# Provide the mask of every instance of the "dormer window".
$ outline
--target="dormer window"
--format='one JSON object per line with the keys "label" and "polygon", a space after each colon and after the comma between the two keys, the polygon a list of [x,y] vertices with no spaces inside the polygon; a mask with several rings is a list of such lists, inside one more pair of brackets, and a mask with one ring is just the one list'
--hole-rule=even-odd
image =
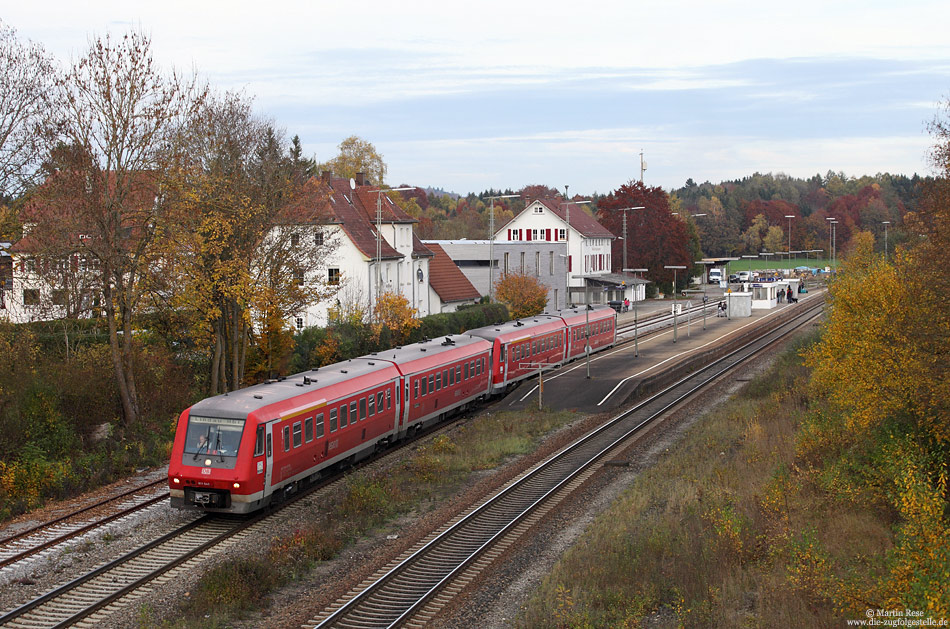
{"label": "dormer window", "polygon": [[543,208],[539,206],[538,206],[534,208],[533,213],[536,214],[543,214]]}

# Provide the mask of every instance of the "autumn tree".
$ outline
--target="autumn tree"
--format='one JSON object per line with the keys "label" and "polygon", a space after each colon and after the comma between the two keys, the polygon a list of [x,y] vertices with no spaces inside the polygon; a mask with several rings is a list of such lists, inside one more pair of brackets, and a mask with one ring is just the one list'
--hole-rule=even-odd
{"label": "autumn tree", "polygon": [[38,167],[53,135],[57,116],[55,92],[55,70],[52,60],[39,45],[18,41],[15,30],[0,22],[0,201],[8,201],[20,196],[24,190],[37,183]]}
{"label": "autumn tree", "polygon": [[367,177],[369,182],[376,185],[380,185],[384,183],[387,171],[387,165],[373,144],[355,135],[344,139],[338,147],[339,152],[337,156],[318,166],[318,170],[332,172],[336,177],[350,178],[361,172]]}
{"label": "autumn tree", "polygon": [[374,308],[374,319],[376,324],[387,330],[393,345],[402,345],[407,342],[413,330],[417,329],[421,324],[417,317],[418,313],[416,309],[411,307],[409,300],[405,296],[392,292],[384,292],[377,299]]}
{"label": "autumn tree", "polygon": [[333,240],[321,237],[326,200],[316,181],[309,177],[310,164],[301,158],[293,142],[285,153],[282,134],[253,114],[250,101],[237,94],[230,93],[209,97],[188,128],[189,157],[175,183],[175,220],[170,224],[169,257],[177,252],[175,277],[184,278],[178,287],[168,286],[176,307],[194,312],[195,333],[210,353],[210,393],[234,390],[244,384],[249,351],[253,342],[256,360],[255,375],[279,371],[289,346],[288,318],[332,292],[324,279],[309,271],[333,248]]}
{"label": "autumn tree", "polygon": [[526,274],[510,273],[496,281],[494,295],[497,300],[507,305],[512,317],[516,319],[536,315],[545,311],[548,299],[548,292],[546,287],[534,276]]}
{"label": "autumn tree", "polygon": [[108,36],[93,41],[85,55],[79,58],[57,82],[57,95],[63,109],[59,130],[63,139],[51,161],[53,171],[40,191],[30,220],[36,224],[30,234],[45,241],[50,257],[76,255],[87,259],[98,278],[116,378],[126,423],[136,423],[140,412],[133,362],[133,316],[138,312],[149,289],[149,279],[159,268],[158,252],[155,245],[168,209],[164,191],[180,157],[180,129],[202,98],[194,83],[173,71],[167,74],[154,65],[148,37],[134,32],[116,40]]}
{"label": "autumn tree", "polygon": [[[647,187],[639,182],[629,182],[598,202],[597,220],[615,235],[622,235],[622,208],[644,206],[644,210],[629,210],[627,222],[627,241],[618,239],[613,242],[612,261],[615,270],[620,270],[624,260],[623,247],[627,247],[627,263],[630,268],[648,268],[646,277],[656,282],[667,282],[671,284],[675,276],[672,270],[666,270],[664,266],[682,265],[691,266],[695,259],[690,251],[690,242],[685,223],[672,214],[670,207],[670,197],[660,187]],[[678,279],[683,278],[684,274],[679,274]]]}

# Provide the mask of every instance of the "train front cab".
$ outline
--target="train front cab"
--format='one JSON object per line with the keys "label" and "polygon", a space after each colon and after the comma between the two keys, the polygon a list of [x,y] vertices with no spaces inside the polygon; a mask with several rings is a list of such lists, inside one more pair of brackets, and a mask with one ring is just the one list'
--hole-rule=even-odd
{"label": "train front cab", "polygon": [[169,468],[170,505],[176,508],[229,513],[247,513],[259,507],[263,496],[263,483],[246,472],[252,458],[263,453],[263,443],[260,439],[260,431],[245,430],[246,424],[253,423],[252,419],[235,415],[228,417],[220,413],[208,412],[192,407],[184,412],[180,418]]}

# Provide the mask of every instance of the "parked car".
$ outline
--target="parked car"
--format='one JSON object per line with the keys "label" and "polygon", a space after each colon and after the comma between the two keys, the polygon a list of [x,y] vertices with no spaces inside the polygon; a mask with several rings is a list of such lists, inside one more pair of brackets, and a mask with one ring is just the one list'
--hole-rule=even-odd
{"label": "parked car", "polygon": [[751,271],[740,271],[738,274],[738,282],[747,282],[752,280],[752,275]]}
{"label": "parked car", "polygon": [[740,281],[738,275],[736,274],[730,274],[729,277],[729,283],[737,283]]}

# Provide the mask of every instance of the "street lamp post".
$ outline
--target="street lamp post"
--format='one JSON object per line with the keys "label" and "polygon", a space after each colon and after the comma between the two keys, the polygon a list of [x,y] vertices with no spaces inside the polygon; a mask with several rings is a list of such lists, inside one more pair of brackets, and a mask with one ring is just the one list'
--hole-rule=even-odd
{"label": "street lamp post", "polygon": [[791,257],[791,247],[790,249],[791,241],[791,220],[796,217],[793,215],[784,215],[788,220],[788,258],[789,270],[791,270],[791,265],[790,261]]}
{"label": "street lamp post", "polygon": [[568,195],[569,185],[565,185],[565,202],[560,204],[566,207],[566,219],[567,226],[565,232],[565,237],[567,260],[566,282],[565,291],[565,301],[566,307],[570,302],[570,279],[571,267],[570,234],[571,230],[570,215],[570,208],[571,204],[588,204],[592,201],[588,200],[576,201],[577,202],[570,201]]}
{"label": "street lamp post", "polygon": [[495,232],[494,225],[494,208],[493,204],[495,199],[510,198],[516,198],[522,196],[519,194],[514,194],[510,195],[504,195],[490,196],[490,222],[489,265],[489,302],[493,301],[493,271],[494,267],[493,248],[494,236]]}
{"label": "street lamp post", "polygon": [[833,223],[837,220],[833,217],[826,217],[826,220],[829,221],[829,253],[831,262],[833,263],[834,256],[833,233]]}
{"label": "street lamp post", "polygon": [[633,207],[621,208],[615,211],[623,211],[622,238],[620,238],[624,241],[623,252],[623,268],[627,268],[627,249],[628,245],[627,240],[627,211],[632,210],[640,210],[647,209],[643,206],[637,206]]}
{"label": "street lamp post", "polygon": [[[635,287],[633,304],[634,302],[635,324],[634,328],[635,334],[635,357],[639,357],[638,346],[638,316],[637,297],[638,289]],[[649,270],[646,268],[634,268],[630,269],[624,268],[623,272],[635,272],[644,273]]]}
{"label": "street lamp post", "polygon": [[889,221],[882,221],[885,231],[885,261],[888,261],[888,227],[891,222]]}
{"label": "street lamp post", "polygon": [[674,331],[673,343],[677,343],[677,312],[676,308],[677,304],[677,292],[676,284],[677,270],[686,269],[686,266],[678,265],[665,265],[664,269],[674,269],[674,275],[673,289],[674,297],[673,311]]}
{"label": "street lamp post", "polygon": [[[376,272],[376,290],[375,299],[378,300],[381,293],[381,244],[382,240],[381,231],[382,214],[381,209],[381,198],[384,192],[399,192],[417,189],[414,187],[405,187],[382,189],[381,184],[377,191],[376,231],[376,258],[375,262]],[[394,235],[394,244],[395,242],[395,233]]]}

